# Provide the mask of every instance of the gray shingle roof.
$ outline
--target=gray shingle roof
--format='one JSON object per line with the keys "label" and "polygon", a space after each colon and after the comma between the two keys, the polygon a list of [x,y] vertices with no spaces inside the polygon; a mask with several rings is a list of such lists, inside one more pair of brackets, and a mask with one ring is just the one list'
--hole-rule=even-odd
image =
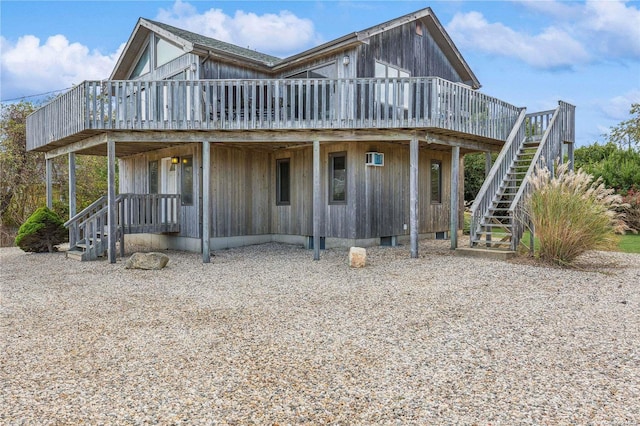
{"label": "gray shingle roof", "polygon": [[282,60],[280,58],[235,45],[178,28],[174,27],[170,25],[151,20],[145,18],[146,21],[194,44],[215,50],[226,52],[234,55],[239,56],[255,61],[261,62],[268,66],[272,66]]}

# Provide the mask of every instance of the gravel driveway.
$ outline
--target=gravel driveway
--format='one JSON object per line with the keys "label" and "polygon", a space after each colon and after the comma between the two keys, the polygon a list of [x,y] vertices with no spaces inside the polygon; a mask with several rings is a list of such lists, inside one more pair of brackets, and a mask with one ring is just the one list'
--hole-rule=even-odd
{"label": "gravel driveway", "polygon": [[493,261],[452,256],[443,241],[421,242],[421,259],[409,259],[408,247],[368,249],[369,265],[359,271],[347,267],[345,250],[327,250],[316,263],[310,251],[291,246],[270,244],[216,252],[211,264],[202,264],[200,254],[169,252],[170,264],[162,271],[125,270],[123,262],[77,262],[65,259],[64,254],[26,254],[17,249],[0,249],[1,284],[0,303],[0,424],[523,424],[640,424],[640,255],[594,252],[582,259],[585,270],[566,270],[517,262]]}

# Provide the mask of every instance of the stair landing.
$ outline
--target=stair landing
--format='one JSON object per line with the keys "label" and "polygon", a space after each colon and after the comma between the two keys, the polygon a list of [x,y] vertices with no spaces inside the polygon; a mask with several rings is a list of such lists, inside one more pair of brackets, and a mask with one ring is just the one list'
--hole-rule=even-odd
{"label": "stair landing", "polygon": [[455,255],[459,256],[474,257],[497,260],[501,260],[505,261],[510,259],[516,256],[516,252],[509,250],[492,249],[475,247],[474,248],[468,247],[460,247],[455,250]]}

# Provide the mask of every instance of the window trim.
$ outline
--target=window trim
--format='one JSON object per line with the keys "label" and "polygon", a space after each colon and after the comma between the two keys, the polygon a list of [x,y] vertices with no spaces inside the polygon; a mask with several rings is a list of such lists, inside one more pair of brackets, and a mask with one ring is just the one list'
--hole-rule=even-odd
{"label": "window trim", "polygon": [[[430,202],[432,204],[442,204],[442,178],[443,174],[442,169],[442,161],[440,160],[432,159],[430,163],[430,192],[429,190]],[[434,164],[438,164],[438,188],[437,186],[438,199],[435,201],[433,195],[434,191],[433,168]]]}
{"label": "window trim", "polygon": [[[333,205],[342,205],[347,204],[348,198],[348,165],[347,161],[348,159],[346,151],[342,151],[338,152],[333,152],[329,153],[328,176],[328,198],[328,204]],[[334,158],[344,157],[344,200],[334,200]]]}
{"label": "window trim", "polygon": [[[276,205],[281,206],[287,206],[291,205],[291,157],[276,159]],[[288,174],[287,179],[288,199],[284,200],[282,197],[282,180],[281,165],[284,164],[288,164]]]}

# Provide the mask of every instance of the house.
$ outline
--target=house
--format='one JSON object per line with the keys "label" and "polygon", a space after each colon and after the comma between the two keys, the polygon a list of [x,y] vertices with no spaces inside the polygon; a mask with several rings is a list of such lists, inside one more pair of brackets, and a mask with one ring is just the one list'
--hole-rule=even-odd
{"label": "house", "polygon": [[[312,246],[315,260],[323,247],[410,243],[412,257],[417,257],[419,237],[450,238],[452,248],[457,247],[457,236],[463,222],[463,155],[473,152],[500,152],[473,207],[472,245],[514,248],[518,243],[523,221],[514,220],[528,187],[525,177],[538,162],[557,157],[566,144],[571,156],[574,137],[574,107],[561,101],[555,110],[533,113],[479,92],[479,81],[429,7],[345,36],[284,59],[277,58],[147,19],[139,19],[108,81],[85,81],[33,113],[27,120],[27,148],[45,152],[48,166],[55,156],[69,155],[71,214],[69,222],[71,245],[83,260],[106,254],[115,263],[118,243],[123,255],[124,239],[156,249],[170,248],[202,252],[203,262],[209,262],[210,250],[273,241]],[[107,155],[109,165],[108,194],[80,213],[75,212],[75,155]],[[115,188],[116,160],[119,167],[119,188]]]}

